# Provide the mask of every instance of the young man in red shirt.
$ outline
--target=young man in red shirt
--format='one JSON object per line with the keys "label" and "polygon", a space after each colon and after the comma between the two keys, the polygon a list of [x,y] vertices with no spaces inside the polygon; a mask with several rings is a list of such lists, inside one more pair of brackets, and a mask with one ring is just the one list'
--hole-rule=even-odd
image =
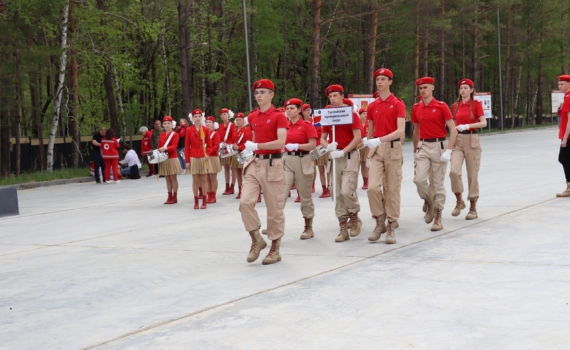
{"label": "young man in red shirt", "polygon": [[[333,191],[333,195],[336,196],[336,203],[335,212],[339,221],[340,231],[339,235],[336,237],[335,242],[343,242],[359,234],[362,226],[362,222],[358,215],[360,207],[356,191],[360,163],[359,154],[356,147],[362,142],[361,129],[362,125],[359,116],[353,110],[353,119],[352,124],[339,125],[335,126],[324,126],[322,130],[321,141],[322,146],[328,149],[331,159],[336,162],[336,170],[333,181],[335,185]],[[325,94],[329,99],[331,107],[339,107],[352,105],[350,100],[344,100],[344,88],[340,85],[336,84],[330,86],[325,90]],[[335,128],[335,140],[329,144],[328,140],[329,134],[332,134],[333,128]],[[350,226],[350,236],[347,230]]]}
{"label": "young man in red shirt", "polygon": [[285,145],[287,134],[288,122],[284,113],[276,110],[272,105],[272,100],[274,96],[274,83],[267,79],[261,79],[253,84],[254,95],[259,107],[248,116],[249,123],[253,133],[253,141],[245,142],[245,149],[255,153],[254,157],[244,164],[242,192],[240,200],[240,211],[245,228],[249,233],[253,243],[246,261],[251,263],[258,258],[261,250],[265,248],[267,244],[260,234],[261,222],[255,207],[261,189],[265,195],[267,211],[267,234],[272,243],[270,251],[262,263],[266,265],[281,261],[280,250],[281,238],[284,234],[285,219],[284,215],[285,195],[285,174],[282,156],[282,150]]}
{"label": "young man in red shirt", "polygon": [[559,90],[565,94],[563,104],[560,110],[559,138],[561,141],[561,145],[559,153],[559,161],[563,167],[566,179],[567,187],[563,192],[556,195],[558,197],[570,197],[570,148],[568,144],[568,139],[570,132],[570,75],[562,75],[558,77],[558,84]]}
{"label": "young man in red shirt", "polygon": [[[432,231],[440,231],[443,227],[441,216],[445,204],[446,194],[444,182],[447,164],[450,160],[457,133],[451,112],[447,104],[437,100],[433,97],[434,79],[430,77],[419,78],[415,83],[419,90],[421,97],[421,101],[413,105],[411,120],[414,126],[413,137],[415,165],[415,175],[414,180],[419,196],[427,202],[427,209],[424,218],[426,223],[434,222],[431,228]],[[435,186],[435,193],[432,199],[430,195],[430,189],[428,181],[433,170],[433,182]],[[450,131],[450,141],[446,139],[447,134],[446,125]]]}
{"label": "young man in red shirt", "polygon": [[376,220],[376,226],[368,239],[373,242],[381,238],[382,233],[387,232],[385,243],[390,244],[396,243],[395,233],[396,223],[400,215],[400,198],[402,175],[403,156],[401,140],[405,137],[405,128],[406,108],[404,102],[392,94],[390,90],[393,80],[393,74],[389,69],[381,68],[374,73],[375,82],[378,89],[379,97],[367,107],[368,127],[367,143],[369,150],[366,163],[369,168],[370,179],[368,193],[370,209]]}
{"label": "young man in red shirt", "polygon": [[[229,110],[226,108],[221,108],[219,112],[222,123],[219,124],[218,133],[220,134],[222,145],[234,145],[237,141],[237,126],[229,121]],[[231,169],[233,164],[237,163],[237,155],[229,157],[221,158],[220,161],[224,169],[224,173],[226,182],[226,188],[223,195],[227,195],[234,194],[234,190],[236,179],[236,174],[235,169]],[[231,172],[231,183],[230,180],[230,170]]]}

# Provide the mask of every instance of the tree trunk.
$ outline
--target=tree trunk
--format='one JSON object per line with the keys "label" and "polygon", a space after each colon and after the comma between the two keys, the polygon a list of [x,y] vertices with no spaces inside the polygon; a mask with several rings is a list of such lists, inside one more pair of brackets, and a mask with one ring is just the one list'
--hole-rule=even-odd
{"label": "tree trunk", "polygon": [[108,64],[104,78],[104,88],[105,88],[108,107],[109,118],[111,123],[111,128],[118,134],[120,131],[120,127],[119,127],[117,111],[112,79],[112,70],[111,63]]}
{"label": "tree trunk", "polygon": [[[438,98],[445,101],[445,29],[442,27],[439,34],[440,55],[439,60],[439,77],[438,82],[439,90],[439,94]],[[440,11],[441,19],[443,20],[445,9],[444,10],[445,0],[440,0]]]}
{"label": "tree trunk", "polygon": [[165,72],[166,99],[166,110],[169,116],[172,114],[171,107],[171,100],[170,85],[169,74],[168,63],[168,59],[165,40],[165,34],[166,28],[165,30],[164,23],[162,14],[162,10],[160,7],[160,3],[159,1],[160,21],[160,37],[163,57],[163,61]]}
{"label": "tree trunk", "polygon": [[365,78],[366,85],[365,86],[365,93],[372,94],[374,89],[375,83],[372,78],[374,73],[375,65],[376,48],[378,20],[378,0],[372,0],[372,8],[370,28],[369,35],[369,44],[367,50],[367,64]]}
{"label": "tree trunk", "polygon": [[424,27],[424,36],[423,41],[424,39],[423,48],[423,59],[424,63],[423,72],[423,76],[429,76],[429,26],[427,20],[429,19],[425,18]]}
{"label": "tree trunk", "polygon": [[42,110],[40,98],[40,84],[38,79],[38,75],[36,70],[32,70],[30,73],[30,95],[32,107],[32,115],[36,124],[37,135],[39,144],[39,152],[40,162],[39,166],[41,171],[45,170],[46,164],[44,154],[43,131],[42,114]]}
{"label": "tree trunk", "polygon": [[[127,135],[127,126],[126,117],[123,104],[120,84],[118,71],[116,67],[114,65],[113,67],[113,74],[115,85],[116,92],[117,96],[117,101],[119,105],[119,110],[121,114],[122,127],[123,127],[121,136],[122,135],[125,139]],[[117,132],[118,134],[118,130],[116,130]]]}
{"label": "tree trunk", "polygon": [[188,0],[178,0],[178,31],[180,55],[181,84],[182,94],[182,114],[185,118],[191,113],[192,107],[192,81],[190,78],[192,61],[189,54],[190,46],[190,39],[187,27],[187,21],[190,17],[192,4],[188,5]]}
{"label": "tree trunk", "polygon": [[312,15],[313,21],[312,26],[313,30],[312,57],[311,86],[311,97],[310,99],[312,108],[317,108],[320,104],[319,83],[320,61],[321,50],[320,49],[320,36],[321,22],[320,18],[321,6],[321,0],[312,0]]}
{"label": "tree trunk", "polygon": [[50,132],[47,154],[47,169],[49,172],[53,172],[54,156],[54,146],[61,110],[61,103],[63,91],[67,61],[66,57],[67,51],[67,38],[68,20],[70,0],[66,0],[64,7],[62,23],[61,40],[60,47],[61,51],[59,76],[58,80],[58,84],[55,96],[54,110],[52,126]]}
{"label": "tree trunk", "polygon": [[[417,1],[415,11],[415,35],[414,58],[414,80],[419,79],[419,67],[420,45],[420,31],[419,12],[419,8],[421,2]],[[417,99],[417,88],[413,88],[413,94],[412,105],[416,103]]]}
{"label": "tree trunk", "polygon": [[74,2],[70,2],[69,15],[69,36],[71,56],[68,82],[70,94],[69,99],[70,102],[69,107],[68,123],[69,131],[72,141],[71,166],[76,169],[79,165],[79,159],[81,155],[79,146],[80,144],[80,132],[77,124],[79,104],[78,85],[78,74],[77,51],[72,43],[75,30],[74,8],[75,4]]}
{"label": "tree trunk", "polygon": [[473,21],[473,45],[472,68],[472,79],[477,87],[477,81],[479,72],[478,67],[478,25],[479,1],[477,0],[475,3],[475,9]]}

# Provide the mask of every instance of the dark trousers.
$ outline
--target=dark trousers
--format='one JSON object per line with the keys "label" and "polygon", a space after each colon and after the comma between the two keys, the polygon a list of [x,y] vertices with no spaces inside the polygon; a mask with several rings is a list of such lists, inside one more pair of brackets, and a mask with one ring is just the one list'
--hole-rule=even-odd
{"label": "dark trousers", "polygon": [[562,164],[567,182],[570,182],[570,145],[566,146],[568,147],[560,147],[560,149],[558,161]]}
{"label": "dark trousers", "polygon": [[104,175],[105,168],[105,164],[102,158],[102,156],[99,150],[95,151],[92,151],[92,157],[94,164],[94,175],[97,182],[101,182],[100,174],[100,170],[102,175],[103,173]]}

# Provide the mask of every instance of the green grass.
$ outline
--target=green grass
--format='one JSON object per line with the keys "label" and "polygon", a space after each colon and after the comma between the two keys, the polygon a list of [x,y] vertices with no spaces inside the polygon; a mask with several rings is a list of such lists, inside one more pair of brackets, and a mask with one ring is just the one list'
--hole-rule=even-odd
{"label": "green grass", "polygon": [[90,176],[89,168],[68,168],[64,169],[55,170],[52,172],[44,172],[26,173],[22,174],[18,177],[14,176],[13,174],[8,177],[0,178],[0,186],[12,185],[28,183],[35,182],[39,182],[55,180],[76,178],[81,177],[86,177]]}

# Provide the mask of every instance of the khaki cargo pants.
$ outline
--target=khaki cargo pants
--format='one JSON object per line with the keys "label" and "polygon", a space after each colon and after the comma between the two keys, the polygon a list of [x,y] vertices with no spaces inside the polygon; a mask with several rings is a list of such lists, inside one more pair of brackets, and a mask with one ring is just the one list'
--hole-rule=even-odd
{"label": "khaki cargo pants", "polygon": [[400,215],[400,197],[402,177],[403,154],[401,141],[393,141],[380,144],[375,150],[371,150],[369,154],[373,152],[370,162],[369,175],[369,183],[368,196],[371,214],[378,217],[384,222],[386,215],[389,221],[395,221],[399,219]]}
{"label": "khaki cargo pants", "polygon": [[312,185],[314,170],[313,160],[309,154],[301,156],[291,155],[286,155],[284,161],[286,182],[284,194],[286,202],[288,195],[293,183],[295,183],[301,199],[301,212],[304,218],[308,218],[309,219],[314,217],[314,205],[312,199]]}
{"label": "khaki cargo pants", "polygon": [[458,134],[455,143],[452,154],[450,175],[452,192],[455,193],[462,193],[464,189],[462,181],[462,172],[463,160],[466,164],[468,183],[468,199],[474,199],[479,197],[478,173],[480,169],[480,165],[482,149],[481,149],[479,137],[477,134]]}
{"label": "khaki cargo pants", "polygon": [[[416,185],[419,196],[423,199],[429,198],[433,195],[434,208],[444,209],[446,197],[446,192],[444,184],[445,175],[447,168],[447,163],[440,160],[440,158],[447,148],[448,140],[436,142],[427,142],[419,141],[416,152],[415,173],[414,182]],[[430,185],[427,181],[433,182],[435,193],[430,193]],[[433,171],[433,181],[430,174]]]}
{"label": "khaki cargo pants", "polygon": [[[348,218],[349,213],[357,213],[361,210],[356,191],[360,166],[359,151],[351,151],[343,157],[332,160],[332,161],[336,162],[336,172],[332,175],[334,176],[333,181],[336,186],[333,186],[332,197],[336,196],[336,202],[335,213],[338,218]],[[333,165],[331,165],[331,173],[332,171]]]}

